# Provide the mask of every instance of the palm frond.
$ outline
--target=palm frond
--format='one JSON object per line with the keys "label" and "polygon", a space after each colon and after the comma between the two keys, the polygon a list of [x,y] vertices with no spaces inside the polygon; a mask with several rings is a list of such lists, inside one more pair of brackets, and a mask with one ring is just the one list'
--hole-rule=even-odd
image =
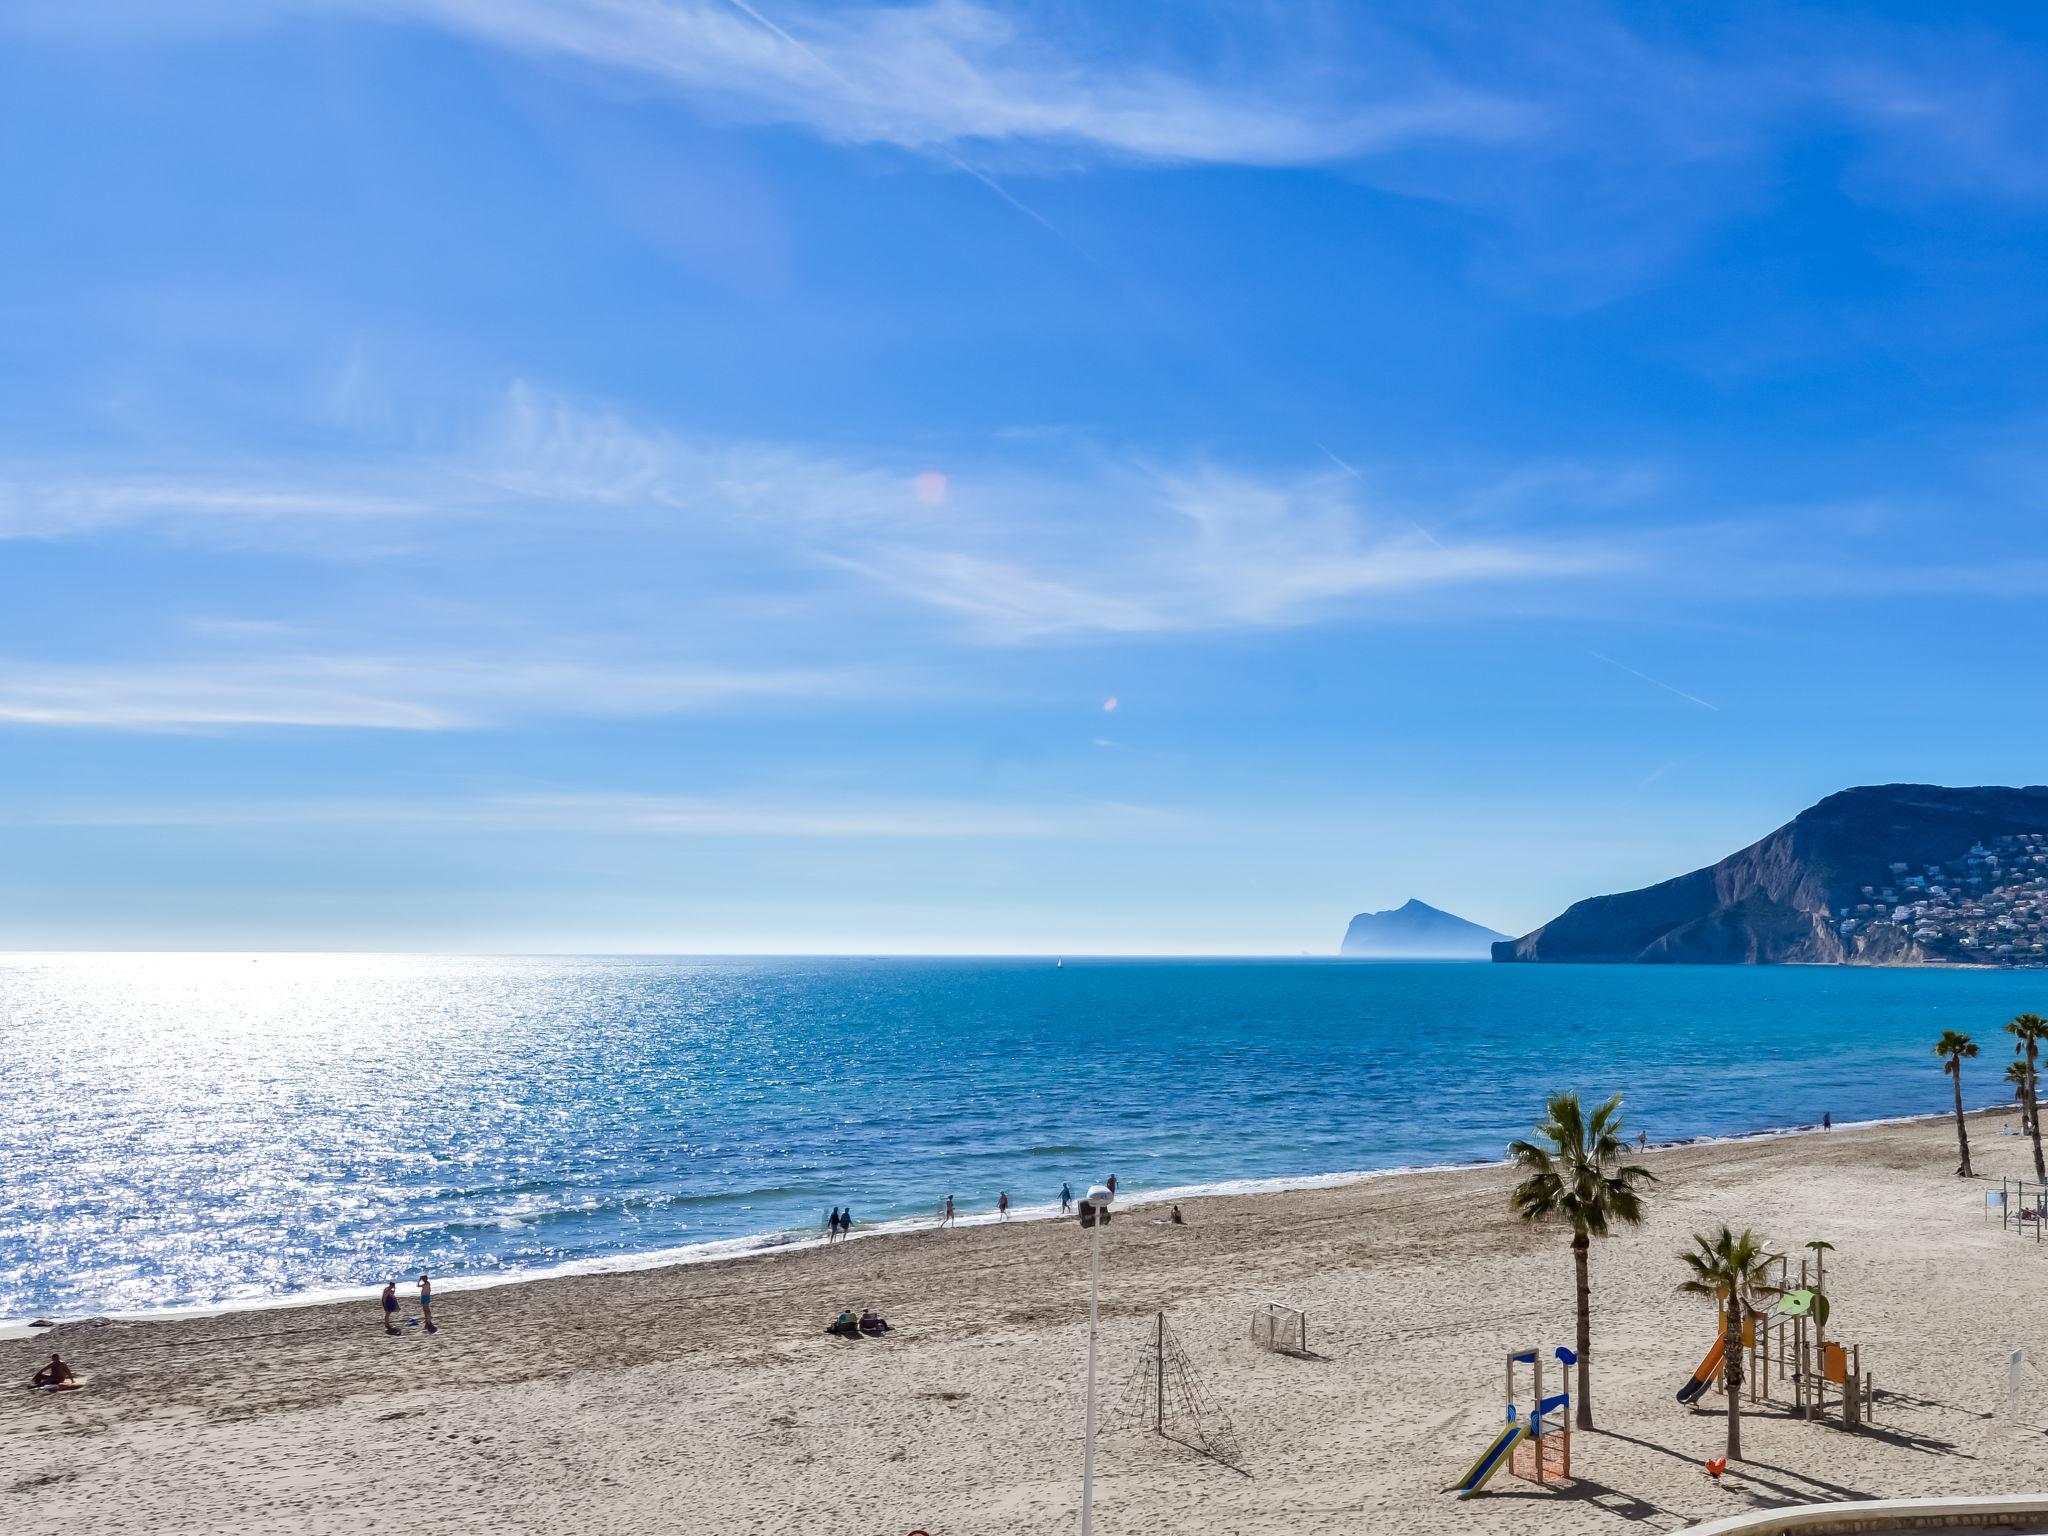
{"label": "palm frond", "polygon": [[1621,1095],[1613,1095],[1587,1115],[1576,1092],[1564,1091],[1550,1095],[1544,1121],[1534,1128],[1532,1137],[1518,1139],[1507,1148],[1509,1161],[1525,1176],[1510,1190],[1510,1207],[1527,1222],[1556,1221],[1588,1237],[1606,1237],[1616,1224],[1635,1225],[1644,1218],[1640,1185],[1656,1180],[1647,1168],[1623,1162],[1628,1147],[1621,1123]]}

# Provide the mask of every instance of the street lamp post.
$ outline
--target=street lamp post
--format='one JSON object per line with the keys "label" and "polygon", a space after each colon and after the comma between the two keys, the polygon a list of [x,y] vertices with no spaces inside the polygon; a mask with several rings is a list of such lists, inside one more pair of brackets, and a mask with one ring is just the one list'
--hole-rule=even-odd
{"label": "street lamp post", "polygon": [[1083,1226],[1091,1229],[1089,1313],[1084,1416],[1084,1462],[1080,1528],[1081,1536],[1091,1536],[1092,1518],[1093,1469],[1096,1431],[1095,1381],[1098,1339],[1098,1311],[1102,1230],[1109,1222],[1113,1194],[1105,1185],[1092,1186],[1079,1204],[1079,1218]]}

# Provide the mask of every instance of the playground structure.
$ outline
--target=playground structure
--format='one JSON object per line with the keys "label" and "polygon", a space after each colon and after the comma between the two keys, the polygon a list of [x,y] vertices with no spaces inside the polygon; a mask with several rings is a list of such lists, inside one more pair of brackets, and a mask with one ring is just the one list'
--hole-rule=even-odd
{"label": "playground structure", "polygon": [[2025,1239],[2029,1237],[2038,1244],[2043,1241],[2043,1230],[2048,1227],[2048,1186],[2018,1178],[2001,1177],[1998,1192],[1985,1191],[1986,1220],[1993,1209],[1998,1210],[2002,1229]]}
{"label": "playground structure", "polygon": [[1111,1431],[1148,1428],[1248,1477],[1242,1445],[1231,1419],[1205,1390],[1189,1356],[1159,1312],[1118,1406],[1107,1427]]}
{"label": "playground structure", "polygon": [[[1795,1417],[1819,1420],[1827,1417],[1831,1395],[1844,1428],[1859,1428],[1870,1421],[1875,1388],[1872,1375],[1862,1370],[1859,1347],[1826,1338],[1829,1309],[1825,1286],[1825,1248],[1818,1248],[1811,1259],[1803,1259],[1796,1284],[1792,1281],[1787,1256],[1778,1256],[1778,1279],[1771,1289],[1779,1300],[1771,1309],[1746,1308],[1741,1331],[1746,1396],[1750,1403],[1785,1402]],[[1680,1402],[1696,1405],[1710,1389],[1725,1391],[1723,1330],[1719,1330],[1703,1361],[1677,1395]]]}
{"label": "playground structure", "polygon": [[1309,1355],[1305,1312],[1266,1302],[1254,1310],[1251,1321],[1251,1339],[1254,1344],[1269,1351],[1298,1355]]}
{"label": "playground structure", "polygon": [[[1514,1476],[1545,1487],[1571,1480],[1570,1398],[1568,1389],[1547,1397],[1543,1393],[1543,1353],[1533,1348],[1511,1352],[1507,1357],[1505,1423],[1488,1447],[1451,1489],[1461,1499],[1477,1496],[1503,1466]],[[1528,1366],[1531,1376],[1531,1409],[1525,1418],[1517,1415],[1516,1390],[1517,1366]],[[1573,1350],[1560,1346],[1551,1353],[1567,1369],[1577,1362]],[[1545,1416],[1555,1414],[1554,1423],[1546,1427]]]}

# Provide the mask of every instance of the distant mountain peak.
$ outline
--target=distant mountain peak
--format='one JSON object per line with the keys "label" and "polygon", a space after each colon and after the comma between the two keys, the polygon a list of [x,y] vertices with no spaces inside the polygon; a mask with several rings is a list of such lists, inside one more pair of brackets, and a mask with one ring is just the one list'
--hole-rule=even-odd
{"label": "distant mountain peak", "polygon": [[1356,915],[1349,924],[1339,952],[1345,956],[1372,958],[1432,959],[1445,958],[1487,958],[1493,944],[1507,936],[1411,897],[1401,907]]}

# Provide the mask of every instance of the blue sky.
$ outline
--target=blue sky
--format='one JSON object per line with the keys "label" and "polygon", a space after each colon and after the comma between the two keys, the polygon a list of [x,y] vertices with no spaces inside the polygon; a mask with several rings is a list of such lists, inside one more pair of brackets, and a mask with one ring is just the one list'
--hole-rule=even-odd
{"label": "blue sky", "polygon": [[2041,780],[2048,330],[2048,22],[2011,7],[834,6],[725,0],[16,1],[0,37],[0,943],[15,946],[1328,953],[1351,913],[1417,896],[1515,933],[1584,895],[1650,882],[1722,855],[1845,784]]}

